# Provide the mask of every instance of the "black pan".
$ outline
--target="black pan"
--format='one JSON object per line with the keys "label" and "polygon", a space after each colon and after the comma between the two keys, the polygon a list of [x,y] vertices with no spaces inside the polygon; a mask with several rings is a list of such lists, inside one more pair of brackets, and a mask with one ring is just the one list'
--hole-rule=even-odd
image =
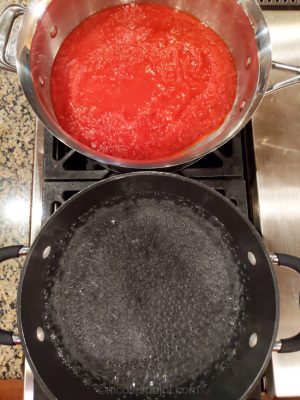
{"label": "black pan", "polygon": [[[176,175],[151,172],[122,175],[97,183],[75,196],[58,210],[43,227],[31,248],[25,262],[19,286],[17,306],[20,337],[25,354],[37,379],[50,398],[73,400],[78,399],[137,398],[154,397],[196,399],[241,399],[247,396],[266,368],[275,345],[278,351],[287,352],[300,350],[300,336],[275,343],[279,317],[277,284],[272,263],[283,261],[300,273],[299,259],[280,255],[269,255],[255,229],[233,204],[214,191],[199,183]],[[19,246],[1,249],[0,260],[18,256],[24,250]],[[1,344],[12,344],[16,342],[11,333],[1,331]]]}

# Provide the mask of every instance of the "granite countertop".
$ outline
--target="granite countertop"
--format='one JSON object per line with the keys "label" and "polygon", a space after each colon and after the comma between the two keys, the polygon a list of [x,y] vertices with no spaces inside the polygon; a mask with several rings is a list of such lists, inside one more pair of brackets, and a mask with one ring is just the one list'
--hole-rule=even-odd
{"label": "granite countertop", "polygon": [[[29,244],[29,228],[32,181],[32,174],[34,142],[35,120],[34,115],[27,102],[18,83],[17,74],[0,71],[0,245]],[[0,328],[17,331],[16,316],[16,292],[23,259],[0,263]],[[0,346],[0,379],[9,379],[22,378],[23,354],[20,346],[13,348]],[[0,14],[7,5],[13,3],[6,0],[0,0]],[[12,2],[26,5],[29,1],[15,0]]]}

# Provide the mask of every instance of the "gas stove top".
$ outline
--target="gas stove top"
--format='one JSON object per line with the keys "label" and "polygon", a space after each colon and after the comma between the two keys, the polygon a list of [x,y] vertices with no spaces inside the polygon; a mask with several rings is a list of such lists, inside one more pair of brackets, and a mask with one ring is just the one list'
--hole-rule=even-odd
{"label": "gas stove top", "polygon": [[[299,175],[300,165],[300,120],[299,116],[300,94],[295,87],[266,98],[251,122],[234,140],[190,167],[178,173],[207,184],[228,198],[248,216],[262,234],[269,250],[286,252],[300,256],[300,246],[297,242],[300,213],[298,206],[300,199],[300,179]],[[89,185],[113,175],[113,172],[106,170],[94,161],[78,154],[61,143],[45,130],[41,124],[37,122],[31,240],[34,240],[41,226],[53,212],[76,193]],[[265,16],[270,27],[273,45],[274,59],[296,65],[300,65],[300,52],[298,45],[300,38],[300,0],[259,0],[261,6],[274,7],[282,6],[286,11],[266,11]],[[274,354],[266,375],[250,399],[255,400],[261,398],[261,389],[267,391],[270,397],[300,397],[300,353],[285,355]],[[281,315],[279,335],[283,337],[292,336],[299,331],[299,297],[300,279],[297,275],[283,269],[278,274],[281,298]],[[47,398],[38,386],[27,364],[25,374],[25,400],[46,400]]]}

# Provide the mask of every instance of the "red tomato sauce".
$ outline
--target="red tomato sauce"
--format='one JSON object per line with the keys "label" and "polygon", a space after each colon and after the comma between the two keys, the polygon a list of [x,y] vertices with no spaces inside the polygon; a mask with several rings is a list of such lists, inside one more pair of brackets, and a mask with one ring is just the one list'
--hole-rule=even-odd
{"label": "red tomato sauce", "polygon": [[219,128],[232,108],[236,96],[237,80],[236,70],[231,52],[222,39],[212,30],[187,13],[159,5],[134,4],[114,7],[101,11],[82,22],[64,41],[54,62],[51,79],[51,94],[55,113],[60,124],[64,130],[79,141],[100,153],[129,160],[150,160],[164,158],[186,149]]}

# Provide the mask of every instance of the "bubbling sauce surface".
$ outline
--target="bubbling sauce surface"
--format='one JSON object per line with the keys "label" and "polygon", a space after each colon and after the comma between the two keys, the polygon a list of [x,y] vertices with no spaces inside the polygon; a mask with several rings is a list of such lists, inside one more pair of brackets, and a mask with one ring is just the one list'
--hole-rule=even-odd
{"label": "bubbling sauce surface", "polygon": [[156,160],[181,152],[218,129],[232,108],[236,96],[237,80],[235,65],[230,50],[221,38],[211,29],[189,14],[165,6],[145,4],[136,5],[128,4],[103,10],[88,18],[75,28],[62,44],[54,62],[51,78],[51,94],[55,113],[62,128],[77,140],[100,153],[128,160]]}

